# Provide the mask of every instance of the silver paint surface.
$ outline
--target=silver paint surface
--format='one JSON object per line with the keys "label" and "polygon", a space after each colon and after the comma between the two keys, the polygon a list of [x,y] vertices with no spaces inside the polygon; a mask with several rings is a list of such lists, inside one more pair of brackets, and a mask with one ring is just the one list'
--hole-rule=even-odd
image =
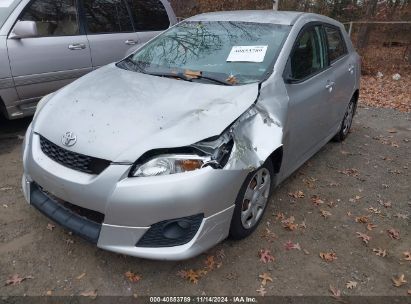
{"label": "silver paint surface", "polygon": [[[247,22],[275,22],[294,25],[280,53],[271,76],[258,87],[258,83],[240,86],[222,86],[200,83],[192,83],[122,70],[111,64],[83,77],[49,97],[36,117],[26,136],[24,151],[24,181],[34,181],[58,197],[77,205],[104,213],[105,219],[98,246],[115,252],[153,259],[184,259],[197,255],[227,237],[235,201],[242,184],[250,171],[262,165],[273,152],[280,148],[284,151],[281,169],[275,180],[277,185],[305,162],[336,134],[341,124],[346,109],[355,91],[359,89],[359,59],[344,31],[349,53],[309,80],[300,84],[286,84],[283,79],[283,72],[295,40],[303,26],[312,21],[328,22],[344,30],[341,24],[329,18],[313,14],[255,12],[251,14],[230,12],[226,13],[214,13],[193,17],[192,20],[237,20]],[[234,147],[227,165],[222,169],[207,168],[185,173],[157,177],[129,178],[128,174],[133,163],[146,152],[155,149],[191,146],[207,138],[220,135],[224,130],[233,135]],[[187,245],[165,248],[138,248],[134,246],[150,225],[164,220],[193,215],[204,212],[205,218],[195,238]],[[49,159],[40,149],[38,133],[60,146],[62,136],[67,130],[77,135],[77,145],[65,149],[115,162],[97,176],[71,170]],[[338,86],[331,92],[325,88],[329,80],[337,81]],[[356,66],[355,73],[346,76],[349,63]]]}

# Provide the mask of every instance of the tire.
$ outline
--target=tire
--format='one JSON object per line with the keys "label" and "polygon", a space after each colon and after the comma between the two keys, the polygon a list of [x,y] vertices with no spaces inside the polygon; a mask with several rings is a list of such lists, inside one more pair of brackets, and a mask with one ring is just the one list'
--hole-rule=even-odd
{"label": "tire", "polygon": [[[231,239],[239,240],[247,237],[252,234],[259,224],[263,216],[268,204],[268,201],[272,193],[274,176],[274,169],[271,159],[268,159],[260,168],[250,173],[245,180],[236,199],[234,212],[232,217],[229,235]],[[256,190],[259,183],[260,183],[260,191]],[[246,198],[247,195],[250,199]]]}
{"label": "tire", "polygon": [[334,136],[333,141],[337,142],[341,142],[345,140],[348,136],[351,128],[353,119],[355,115],[356,109],[357,101],[355,97],[353,97],[350,102],[344,115],[343,121],[342,121],[340,129],[336,135]]}

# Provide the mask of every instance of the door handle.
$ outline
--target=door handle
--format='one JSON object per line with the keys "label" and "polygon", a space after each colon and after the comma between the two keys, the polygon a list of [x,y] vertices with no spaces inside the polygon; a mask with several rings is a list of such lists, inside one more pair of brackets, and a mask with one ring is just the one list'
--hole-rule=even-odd
{"label": "door handle", "polygon": [[130,39],[128,40],[127,41],[126,39],[125,44],[130,45],[136,45],[137,43],[137,41]]}
{"label": "door handle", "polygon": [[332,92],[333,89],[335,85],[335,83],[336,82],[328,81],[325,87],[325,88],[331,92]]}
{"label": "door handle", "polygon": [[81,50],[86,48],[86,45],[82,43],[78,43],[74,44],[71,44],[67,47],[71,50]]}
{"label": "door handle", "polygon": [[354,72],[355,66],[351,64],[350,65],[348,70],[352,75]]}

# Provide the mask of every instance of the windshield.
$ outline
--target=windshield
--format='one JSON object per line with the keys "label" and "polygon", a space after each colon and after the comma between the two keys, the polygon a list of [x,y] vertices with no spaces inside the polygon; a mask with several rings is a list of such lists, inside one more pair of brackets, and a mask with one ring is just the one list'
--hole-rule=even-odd
{"label": "windshield", "polygon": [[1,28],[7,19],[10,14],[21,0],[0,0],[0,28]]}
{"label": "windshield", "polygon": [[290,26],[243,22],[184,22],[167,31],[118,64],[122,68],[159,76],[168,77],[175,75],[180,79],[192,81],[203,81],[228,85],[245,84],[262,81],[272,73],[274,64],[284,41],[290,29]]}

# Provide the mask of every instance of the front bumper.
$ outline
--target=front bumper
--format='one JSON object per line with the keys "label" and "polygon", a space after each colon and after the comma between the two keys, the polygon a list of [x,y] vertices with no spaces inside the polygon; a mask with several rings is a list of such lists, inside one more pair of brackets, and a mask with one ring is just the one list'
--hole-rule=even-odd
{"label": "front bumper", "polygon": [[[53,199],[47,196],[45,198],[33,191],[33,185],[37,185],[51,195],[71,204],[103,214],[105,218],[100,225],[96,243],[100,248],[124,254],[151,259],[178,260],[190,258],[207,250],[227,237],[237,195],[242,184],[249,172],[241,170],[218,170],[206,168],[188,173],[146,178],[127,178],[131,165],[111,165],[99,175],[90,175],[67,168],[48,158],[40,149],[39,135],[33,134],[29,128],[25,139],[23,156],[24,162],[23,190],[26,200],[39,209],[37,200],[50,199],[52,204]],[[141,247],[135,246],[152,225],[163,221],[193,216],[197,214],[204,215],[198,230],[190,241],[182,245],[166,247]],[[60,220],[66,218],[59,212],[46,212],[39,210],[61,225],[84,237],[72,227]],[[60,219],[54,218],[55,214],[60,214]]]}

